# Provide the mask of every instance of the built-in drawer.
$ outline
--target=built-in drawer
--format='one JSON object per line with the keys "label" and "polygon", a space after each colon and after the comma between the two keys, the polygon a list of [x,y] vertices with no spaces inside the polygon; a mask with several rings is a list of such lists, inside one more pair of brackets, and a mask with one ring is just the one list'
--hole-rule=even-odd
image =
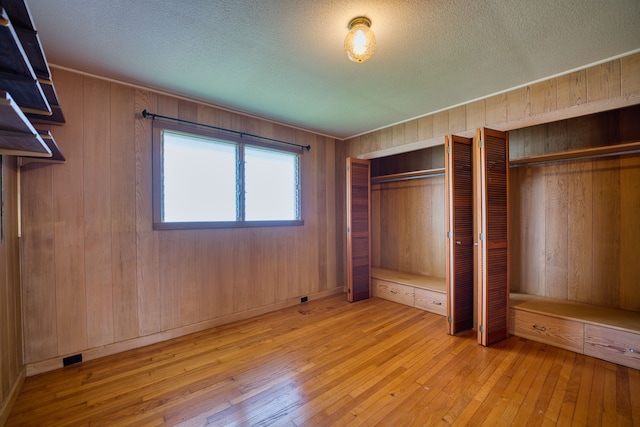
{"label": "built-in drawer", "polygon": [[413,307],[414,305],[414,287],[404,285],[375,278],[372,278],[372,288],[374,296],[382,298]]}
{"label": "built-in drawer", "polygon": [[415,288],[415,307],[421,309],[441,315],[446,316],[446,294],[443,293],[421,288]]}
{"label": "built-in drawer", "polygon": [[589,324],[585,324],[585,335],[584,354],[612,362],[636,369],[640,369],[640,334]]}
{"label": "built-in drawer", "polygon": [[511,319],[510,330],[511,334],[524,338],[529,339],[573,351],[579,353],[583,353],[584,341],[584,323],[582,322],[564,319],[515,309],[511,309]]}

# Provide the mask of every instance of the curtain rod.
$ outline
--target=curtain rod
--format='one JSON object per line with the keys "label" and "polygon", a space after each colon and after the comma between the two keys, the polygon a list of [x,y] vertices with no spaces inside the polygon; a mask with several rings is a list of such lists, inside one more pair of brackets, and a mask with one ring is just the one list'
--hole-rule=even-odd
{"label": "curtain rod", "polygon": [[181,123],[185,123],[197,126],[200,126],[220,131],[227,132],[243,137],[248,137],[288,145],[295,146],[307,151],[310,151],[311,147],[310,145],[305,146],[289,142],[257,135],[239,131],[232,130],[211,125],[204,124],[167,116],[151,113],[150,113],[145,108],[141,113],[143,118],[151,117],[152,120],[159,118],[173,121]]}

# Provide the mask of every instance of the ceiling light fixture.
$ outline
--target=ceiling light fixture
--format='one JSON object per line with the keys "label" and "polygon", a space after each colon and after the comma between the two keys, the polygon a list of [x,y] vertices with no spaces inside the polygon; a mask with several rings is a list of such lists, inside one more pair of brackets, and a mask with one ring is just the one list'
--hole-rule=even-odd
{"label": "ceiling light fixture", "polygon": [[365,62],[367,60],[374,54],[376,46],[375,36],[370,27],[371,25],[371,20],[361,16],[351,20],[348,26],[349,30],[345,38],[344,47],[350,60],[357,63]]}

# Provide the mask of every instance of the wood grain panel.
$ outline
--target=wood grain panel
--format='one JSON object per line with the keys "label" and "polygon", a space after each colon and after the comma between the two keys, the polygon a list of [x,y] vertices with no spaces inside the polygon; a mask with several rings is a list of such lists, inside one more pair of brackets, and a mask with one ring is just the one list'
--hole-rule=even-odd
{"label": "wood grain panel", "polygon": [[580,70],[557,78],[557,101],[559,109],[572,107],[587,102],[587,95],[586,70]]}
{"label": "wood grain panel", "polygon": [[472,128],[483,127],[486,123],[486,115],[485,100],[481,100],[466,104],[466,129]]}
{"label": "wood grain panel", "polygon": [[[56,315],[57,319],[57,353],[63,355],[80,351],[87,347],[87,323],[85,269],[84,217],[83,189],[85,136],[83,120],[84,102],[84,78],[79,79],[71,73],[65,72],[56,76],[56,88],[60,94],[61,104],[65,106],[65,117],[77,117],[74,121],[68,120],[66,125],[59,128],[56,132],[56,139],[64,152],[67,162],[53,169],[53,216],[55,275],[49,278],[50,282],[55,284]],[[31,256],[25,253],[25,257]]]}
{"label": "wood grain panel", "polygon": [[598,159],[593,161],[593,199],[598,202],[593,204],[593,237],[594,241],[593,264],[593,272],[594,278],[592,288],[593,303],[611,307],[619,307],[620,301],[619,289],[620,279],[620,232],[620,180],[619,159],[613,158],[611,159]]}
{"label": "wood grain panel", "polygon": [[591,67],[586,70],[587,88],[587,98],[588,102],[604,100],[620,96],[621,88],[621,81],[620,60],[615,60]]}
{"label": "wood grain panel", "polygon": [[[84,271],[86,283],[86,311],[91,314],[87,316],[87,344],[90,348],[112,343],[114,339],[114,315],[113,310],[111,218],[110,133],[110,114],[111,110],[110,84],[102,80],[86,77],[84,79],[83,120],[84,140],[90,142],[84,145],[83,156],[83,171],[84,239]],[[94,103],[94,99],[103,99],[103,103]]]}
{"label": "wood grain panel", "polygon": [[620,269],[620,308],[640,312],[640,264],[634,254],[640,254],[640,233],[638,223],[640,216],[640,156],[625,156],[620,159]]}
{"label": "wood grain panel", "polygon": [[[138,296],[138,311],[139,335],[143,336],[159,332],[161,328],[161,296],[159,284],[159,269],[158,234],[152,231],[152,183],[150,178],[152,174],[152,160],[150,154],[152,150],[152,122],[144,119],[140,116],[136,116],[134,145],[135,149],[135,187],[136,261],[136,284]],[[157,96],[142,90],[135,90],[135,115],[146,109],[148,111],[156,111],[157,105]]]}
{"label": "wood grain panel", "polygon": [[0,160],[1,164],[3,195],[3,238],[0,244],[0,269],[3,273],[0,277],[0,424],[4,424],[9,414],[10,410],[24,379],[22,311],[20,281],[20,248],[18,238],[18,168],[16,158],[11,156],[2,156]]}
{"label": "wood grain panel", "polygon": [[447,134],[452,133],[461,132],[467,129],[466,118],[466,105],[461,105],[463,106],[456,107],[449,110],[449,128]]}
{"label": "wood grain panel", "polygon": [[530,90],[531,110],[530,108],[531,115],[535,115],[555,111],[557,108],[557,86],[556,88],[557,80],[555,79],[552,79],[534,84],[529,86]]}
{"label": "wood grain panel", "polygon": [[570,320],[519,310],[512,310],[511,333],[517,336],[534,340],[579,353],[583,353],[584,332],[584,326],[582,322]]}
{"label": "wood grain panel", "polygon": [[25,321],[24,330],[25,363],[57,356],[56,302],[55,291],[54,231],[51,219],[53,215],[53,169],[42,164],[33,163],[21,168],[22,206],[22,282],[22,302]]}
{"label": "wood grain panel", "polygon": [[566,299],[568,294],[568,245],[569,235],[567,226],[568,220],[568,190],[567,164],[552,164],[547,167],[545,187],[546,191],[545,210],[544,214],[545,218],[544,240],[545,244],[545,258],[546,264],[544,281],[545,285],[544,294],[551,297]]}
{"label": "wood grain panel", "polygon": [[637,369],[640,369],[640,333],[636,333],[608,328],[595,325],[586,324],[584,332],[585,337],[584,348],[585,354],[607,360]]}
{"label": "wood grain panel", "polygon": [[568,248],[569,253],[568,266],[568,288],[567,299],[578,302],[592,303],[593,274],[594,254],[593,193],[593,185],[592,160],[570,162],[568,166],[570,173],[569,177],[568,198],[569,213],[567,226],[569,235]]}
{"label": "wood grain panel", "polygon": [[636,94],[640,94],[640,53],[636,53],[636,54],[621,58],[621,94],[624,96],[628,96]]}
{"label": "wood grain panel", "polygon": [[111,247],[114,327],[114,341],[118,342],[138,336],[139,326],[138,297],[136,281],[136,186],[131,184],[136,182],[135,143],[135,115],[130,113],[135,110],[135,89],[111,84],[110,99],[111,103],[110,118],[110,161]]}

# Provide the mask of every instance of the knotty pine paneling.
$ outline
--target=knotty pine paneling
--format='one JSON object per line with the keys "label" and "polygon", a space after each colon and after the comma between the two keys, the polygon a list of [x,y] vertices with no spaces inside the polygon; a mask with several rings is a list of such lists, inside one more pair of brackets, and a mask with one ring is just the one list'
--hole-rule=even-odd
{"label": "knotty pine paneling", "polygon": [[[68,162],[55,165],[30,164],[22,167],[23,229],[23,305],[25,313],[25,361],[35,372],[60,366],[62,356],[83,352],[90,355],[107,354],[201,329],[220,321],[297,302],[301,296],[332,293],[343,289],[343,261],[336,258],[341,222],[335,212],[345,206],[336,196],[336,146],[335,140],[186,100],[54,68],[57,91],[68,123],[55,129],[56,139]],[[303,227],[153,231],[152,226],[152,142],[151,121],[140,117],[142,109],[162,114],[313,146],[301,156]]]}
{"label": "knotty pine paneling", "polygon": [[15,156],[0,156],[2,164],[2,183],[4,194],[4,238],[0,243],[0,290],[0,425],[4,425],[12,402],[16,397],[23,379],[24,380],[22,311],[20,287],[20,269],[18,229],[17,161]]}

